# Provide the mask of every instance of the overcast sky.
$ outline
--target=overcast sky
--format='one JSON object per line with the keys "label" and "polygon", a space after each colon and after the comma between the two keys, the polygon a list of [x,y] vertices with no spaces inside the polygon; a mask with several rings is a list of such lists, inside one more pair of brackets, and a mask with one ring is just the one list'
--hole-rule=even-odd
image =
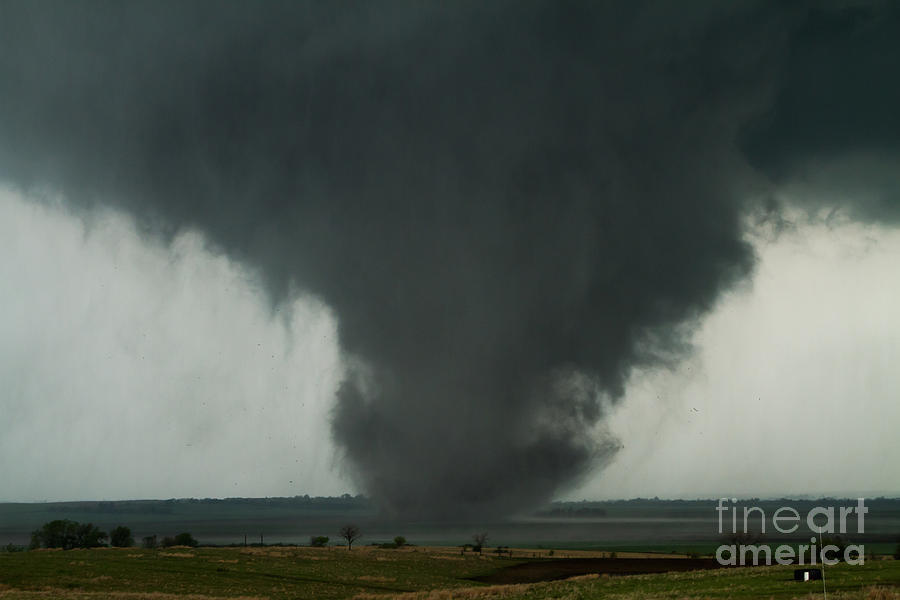
{"label": "overcast sky", "polygon": [[[252,271],[209,248],[199,232],[184,232],[169,245],[138,234],[130,217],[109,211],[76,217],[58,201],[30,198],[5,187],[0,193],[0,279],[4,284],[0,314],[0,412],[0,476],[2,501],[242,496],[331,495],[357,491],[343,474],[329,434],[329,413],[342,372],[333,314],[318,301],[300,297],[273,318],[268,300]],[[723,297],[695,336],[696,352],[676,368],[635,372],[608,425],[625,443],[606,470],[594,474],[562,498],[761,496],[787,494],[900,494],[897,438],[900,334],[899,230],[834,220],[798,226],[774,239],[760,234],[753,240],[761,259],[755,277]]]}
{"label": "overcast sky", "polygon": [[0,315],[0,410],[1,500],[35,500],[249,496],[345,493],[350,487],[338,477],[328,427],[328,413],[341,373],[332,315],[319,302],[300,297],[272,317],[270,304],[251,271],[206,248],[202,235],[185,231],[169,245],[138,235],[130,218],[109,211],[87,219],[75,217],[58,203],[33,202],[7,189],[0,191],[0,235],[5,249],[0,258],[0,281],[4,281]]}
{"label": "overcast sky", "polygon": [[673,371],[639,372],[632,377],[626,399],[610,420],[610,426],[628,442],[608,469],[571,494],[570,498],[667,497],[743,497],[795,495],[871,496],[900,494],[900,444],[895,431],[900,418],[900,374],[896,367],[900,358],[900,271],[896,268],[900,250],[900,230],[854,224],[834,218],[832,223],[804,224],[774,240],[755,239],[760,261],[756,275],[744,286],[725,295],[696,334],[697,353]]}

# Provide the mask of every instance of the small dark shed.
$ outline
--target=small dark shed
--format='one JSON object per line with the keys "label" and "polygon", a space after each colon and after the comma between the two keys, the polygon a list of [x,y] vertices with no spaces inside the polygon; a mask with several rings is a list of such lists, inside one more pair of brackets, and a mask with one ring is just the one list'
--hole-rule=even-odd
{"label": "small dark shed", "polygon": [[794,580],[801,581],[805,581],[822,580],[822,573],[821,569],[814,568],[810,568],[806,569],[794,569]]}

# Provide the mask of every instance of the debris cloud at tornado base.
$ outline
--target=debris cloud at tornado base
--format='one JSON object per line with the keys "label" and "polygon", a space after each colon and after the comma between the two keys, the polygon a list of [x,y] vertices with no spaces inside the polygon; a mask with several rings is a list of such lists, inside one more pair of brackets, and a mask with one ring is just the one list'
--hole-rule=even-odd
{"label": "debris cloud at tornado base", "polygon": [[755,255],[745,236],[748,221],[779,218],[778,186],[800,178],[814,189],[844,173],[840,208],[860,219],[895,217],[899,87],[889,76],[899,54],[891,33],[900,21],[896,7],[879,3],[780,8],[753,3],[708,4],[539,2],[491,3],[100,3],[6,2],[0,8],[0,178],[28,190],[59,192],[76,208],[113,204],[132,213],[150,235],[169,237],[186,228],[198,228],[222,251],[259,269],[273,303],[287,302],[297,290],[315,295],[335,310],[347,372],[333,411],[332,434],[356,483],[390,512],[450,518],[515,512],[542,503],[612,457],[620,442],[602,431],[604,414],[621,396],[632,368],[674,364],[689,351],[690,332],[723,291],[752,274]]}

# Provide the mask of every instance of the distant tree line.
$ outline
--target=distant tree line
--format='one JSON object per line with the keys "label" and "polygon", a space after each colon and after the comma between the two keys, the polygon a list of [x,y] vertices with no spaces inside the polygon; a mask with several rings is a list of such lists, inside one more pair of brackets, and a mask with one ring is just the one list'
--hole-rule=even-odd
{"label": "distant tree line", "polygon": [[536,516],[545,517],[572,518],[580,518],[603,517],[607,516],[607,512],[605,508],[593,506],[581,506],[574,504],[567,504],[559,506],[554,506],[548,509],[540,510],[535,513]]}
{"label": "distant tree line", "polygon": [[304,495],[289,497],[245,498],[174,498],[162,500],[85,501],[48,503],[43,506],[45,511],[62,514],[85,513],[109,515],[118,514],[171,514],[178,512],[180,508],[212,506],[222,508],[235,507],[233,508],[259,507],[307,508],[319,510],[347,510],[370,511],[375,507],[369,499],[361,495],[344,494],[340,496],[328,497],[319,497]]}
{"label": "distant tree line", "polygon": [[384,549],[394,549],[401,548],[409,544],[404,536],[396,536],[392,542],[378,543],[373,544],[373,546]]}
{"label": "distant tree line", "polygon": [[197,547],[199,543],[190,533],[185,532],[174,536],[165,536],[160,541],[156,535],[147,536],[142,539],[142,547],[146,549],[155,549],[160,547],[165,548],[176,546]]}
{"label": "distant tree line", "polygon": [[173,503],[168,501],[146,500],[137,500],[135,501],[103,501],[95,502],[91,501],[79,502],[53,503],[47,506],[46,511],[53,513],[93,513],[105,515],[116,514],[173,514]]}
{"label": "distant tree line", "polygon": [[[39,529],[32,532],[29,549],[46,548],[57,548],[65,550],[80,548],[92,548],[109,546],[116,547],[133,547],[135,542],[130,528],[123,526],[117,526],[108,533],[101,530],[92,523],[82,523],[65,519],[47,522]],[[144,537],[141,545],[146,548],[181,546],[197,547],[199,542],[189,533],[185,532],[172,537],[165,537],[158,543],[156,535]]]}

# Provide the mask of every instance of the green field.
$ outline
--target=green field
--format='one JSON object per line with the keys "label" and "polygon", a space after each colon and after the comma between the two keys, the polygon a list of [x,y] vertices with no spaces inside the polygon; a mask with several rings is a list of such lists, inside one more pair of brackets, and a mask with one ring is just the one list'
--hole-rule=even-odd
{"label": "green field", "polygon": [[[538,599],[611,598],[626,599],[649,598],[684,599],[719,598],[797,598],[821,596],[821,582],[794,583],[790,567],[769,567],[629,576],[586,576],[564,581],[498,586],[481,586],[465,578],[490,573],[517,561],[486,555],[482,557],[450,548],[410,548],[402,550],[384,550],[367,547],[354,548],[249,547],[237,548],[102,549],[59,551],[0,552],[0,599],[39,598],[85,599],[114,598],[166,600],[170,598],[257,598],[284,599],[401,597],[406,598],[519,598]],[[830,598],[900,599],[900,560],[869,560],[865,566],[837,566],[826,570]]]}
{"label": "green field", "polygon": [[43,550],[0,554],[0,598],[63,597],[108,597],[113,592],[156,593],[155,597],[195,594],[211,597],[322,598],[349,598],[362,593],[394,593],[473,585],[463,577],[485,574],[508,562],[501,559],[445,552],[418,550],[391,551],[362,548],[352,550],[336,547],[321,549],[281,547],[237,548],[176,548],[160,550],[126,549],[102,549],[59,551]]}
{"label": "green field", "polygon": [[[751,599],[769,599],[822,598],[821,581],[803,583],[794,581],[792,577],[793,567],[776,566],[617,577],[583,576],[564,581],[510,586],[506,590],[501,586],[472,595],[473,598],[504,598],[528,600],[571,599],[586,599],[635,600],[641,599],[698,600],[726,598]],[[837,600],[900,600],[900,561],[875,561],[862,566],[839,565],[827,570],[828,597]],[[432,598],[428,594],[408,595],[403,599]]]}

